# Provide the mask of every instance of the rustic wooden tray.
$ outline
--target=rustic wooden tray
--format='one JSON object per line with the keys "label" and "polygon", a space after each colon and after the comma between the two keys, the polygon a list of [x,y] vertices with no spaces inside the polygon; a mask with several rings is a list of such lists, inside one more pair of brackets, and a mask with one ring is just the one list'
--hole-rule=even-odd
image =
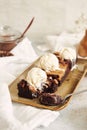
{"label": "rustic wooden tray", "polygon": [[[79,84],[81,80],[85,75],[87,71],[87,60],[79,59],[77,61],[77,67],[70,72],[64,81],[58,89],[59,90],[55,93],[62,96],[63,97],[70,93],[73,93]],[[52,110],[60,110],[66,107],[68,104],[71,98],[71,97],[69,98],[65,104],[57,106],[46,106],[39,103],[38,99],[28,99],[20,97],[18,97],[17,83],[22,79],[26,79],[25,78],[28,72],[33,66],[35,64],[33,64],[25,70],[22,74],[9,85],[9,89],[10,91],[12,101],[25,104],[28,105],[36,107],[41,108]]]}

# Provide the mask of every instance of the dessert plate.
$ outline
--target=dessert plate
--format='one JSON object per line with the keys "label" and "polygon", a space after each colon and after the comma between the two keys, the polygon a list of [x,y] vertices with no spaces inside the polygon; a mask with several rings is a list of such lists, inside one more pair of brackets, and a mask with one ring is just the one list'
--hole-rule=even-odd
{"label": "dessert plate", "polygon": [[[70,72],[66,78],[60,86],[56,92],[56,94],[60,95],[61,97],[65,97],[67,94],[72,93],[74,92],[79,85],[80,82],[85,75],[87,71],[87,60],[85,59],[77,59],[77,63],[75,68],[71,71]],[[25,79],[26,76],[29,70],[34,66],[35,62],[29,67],[18,77],[9,85],[9,88],[11,96],[12,101],[28,105],[44,109],[55,110],[60,110],[64,108],[69,104],[71,97],[69,98],[65,104],[56,106],[48,106],[40,104],[38,99],[31,99],[23,98],[18,96],[17,84],[21,79]]]}

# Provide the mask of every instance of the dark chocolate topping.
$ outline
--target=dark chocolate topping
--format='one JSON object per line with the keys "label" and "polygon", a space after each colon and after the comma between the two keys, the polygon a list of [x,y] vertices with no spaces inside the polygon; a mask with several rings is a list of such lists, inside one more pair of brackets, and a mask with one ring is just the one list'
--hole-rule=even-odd
{"label": "dark chocolate topping", "polygon": [[17,85],[18,91],[18,95],[21,97],[29,98],[30,99],[37,98],[39,94],[39,91],[36,92],[31,90],[31,86],[30,85],[26,80],[22,79]]}

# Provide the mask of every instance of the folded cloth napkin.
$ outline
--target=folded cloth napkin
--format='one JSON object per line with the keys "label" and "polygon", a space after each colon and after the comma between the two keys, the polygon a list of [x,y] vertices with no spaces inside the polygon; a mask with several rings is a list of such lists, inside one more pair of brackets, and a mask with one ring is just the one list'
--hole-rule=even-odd
{"label": "folded cloth napkin", "polygon": [[8,57],[4,57],[0,58],[0,130],[20,130],[18,129],[25,130],[31,130],[37,127],[42,126],[47,126],[59,116],[59,112],[49,110],[39,109],[31,106],[23,105],[25,104],[12,103],[11,100],[9,91],[8,86],[11,82],[31,64],[32,64],[32,62],[38,58],[38,57],[35,52],[32,46],[30,40],[29,42],[28,38],[26,38],[21,42],[11,51],[14,55],[15,56]]}

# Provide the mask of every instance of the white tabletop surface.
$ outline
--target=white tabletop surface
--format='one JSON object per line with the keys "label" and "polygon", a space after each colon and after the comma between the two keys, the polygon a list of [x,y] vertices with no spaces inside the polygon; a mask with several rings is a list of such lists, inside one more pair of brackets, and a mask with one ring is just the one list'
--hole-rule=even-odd
{"label": "white tabletop surface", "polygon": [[[72,0],[67,0],[67,2],[63,0],[60,1],[56,0],[55,1],[51,0],[43,0],[45,1],[37,0],[38,1],[30,0],[13,0],[15,1],[9,0],[1,0],[0,3],[0,26],[3,25],[10,25],[19,30],[22,32],[33,16],[35,16],[35,21],[32,27],[28,33],[27,34],[29,37],[31,41],[39,41],[39,39],[42,40],[42,37],[47,35],[50,34],[56,34],[63,30],[67,28],[72,28],[74,24],[73,21],[80,16],[81,13],[84,12],[87,14],[87,8],[85,2],[87,3],[87,1],[85,0],[80,0],[81,2],[75,0],[71,1]],[[87,130],[87,93],[83,93],[77,96],[74,96],[67,107],[60,111],[60,114],[56,120],[46,128],[44,128],[40,127],[35,129],[36,130],[78,130]],[[82,90],[87,88],[87,77],[85,77],[78,86],[77,91]]]}

